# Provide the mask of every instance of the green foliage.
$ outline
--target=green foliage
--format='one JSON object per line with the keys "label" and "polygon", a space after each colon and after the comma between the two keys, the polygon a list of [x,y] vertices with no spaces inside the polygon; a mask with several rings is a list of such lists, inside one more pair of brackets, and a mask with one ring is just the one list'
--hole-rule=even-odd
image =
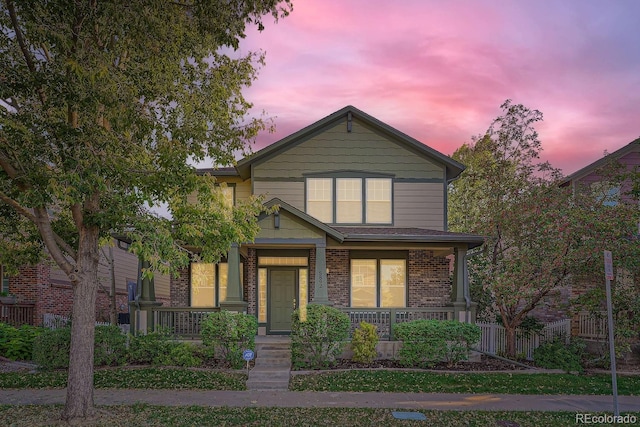
{"label": "green foliage", "polygon": [[139,334],[135,336],[129,336],[129,342],[128,359],[129,363],[138,364],[146,364],[161,365],[177,344],[170,332],[166,329],[158,328],[157,330],[144,334]]}
{"label": "green foliage", "polygon": [[124,364],[127,359],[127,352],[126,345],[127,337],[122,332],[118,326],[110,325],[108,326],[96,326],[95,331],[94,362],[94,366],[115,366]]}
{"label": "green foliage", "polygon": [[42,328],[27,325],[23,325],[18,328],[0,322],[0,354],[9,359],[14,360],[31,360],[33,353],[33,343],[36,337],[43,332]]}
{"label": "green foliage", "polygon": [[255,349],[255,338],[258,326],[255,316],[239,313],[234,313],[222,310],[222,311],[209,314],[202,322],[201,328],[202,344],[220,353],[223,359],[232,367],[237,369],[242,368],[243,364],[242,353],[243,349]]}
{"label": "green foliage", "polygon": [[585,350],[586,346],[584,342],[580,340],[573,340],[567,345],[563,337],[559,337],[553,341],[544,343],[534,350],[533,356],[536,365],[543,368],[552,369],[561,369],[568,373],[571,372],[583,372],[582,361],[585,355]]}
{"label": "green foliage", "polygon": [[34,340],[33,349],[33,362],[38,365],[41,369],[48,370],[54,369],[67,368],[69,363],[71,332],[71,327],[65,327],[51,330],[46,330]]}
{"label": "green foliage", "polygon": [[293,367],[297,369],[306,367],[314,369],[330,366],[342,352],[349,334],[350,320],[346,314],[335,308],[325,305],[311,304],[306,307],[306,319],[300,319],[300,309],[295,310],[292,315],[291,346]]}
{"label": "green foliage", "polygon": [[399,355],[400,363],[406,366],[425,367],[430,367],[442,361],[452,364],[467,359],[470,347],[480,340],[481,334],[480,328],[476,325],[453,321],[421,320],[416,320],[411,322],[400,323],[395,326],[394,333],[397,339],[403,342]]}
{"label": "green foliage", "polygon": [[162,354],[158,360],[159,364],[166,366],[195,367],[202,365],[202,359],[196,356],[197,350],[193,344],[179,342],[172,346],[168,354],[163,355]]}
{"label": "green foliage", "polygon": [[352,361],[363,363],[371,363],[377,356],[376,346],[379,340],[376,326],[363,321],[359,324],[359,327],[354,330],[351,342],[351,347],[353,354]]}

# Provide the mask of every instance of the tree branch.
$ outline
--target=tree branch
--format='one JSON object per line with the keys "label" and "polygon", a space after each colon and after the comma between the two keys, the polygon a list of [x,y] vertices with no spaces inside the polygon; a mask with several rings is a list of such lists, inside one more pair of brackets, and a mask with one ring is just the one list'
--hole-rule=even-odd
{"label": "tree branch", "polygon": [[[23,34],[20,28],[16,13],[15,6],[13,0],[7,0],[6,3],[7,7],[16,37],[17,40],[28,68],[32,74],[36,73],[35,65],[32,59],[27,45]],[[46,97],[43,90],[41,86],[37,89],[40,100],[43,105],[46,103]]]}
{"label": "tree branch", "polygon": [[45,244],[51,256],[58,265],[73,281],[74,267],[67,259],[64,255],[60,242],[65,246],[64,250],[68,252],[71,257],[75,258],[75,253],[61,238],[57,238],[51,227],[48,214],[45,208],[34,208],[34,212],[36,219],[35,223],[39,230]]}
{"label": "tree branch", "polygon": [[12,207],[18,213],[34,223],[38,222],[36,216],[29,209],[25,208],[16,201],[7,195],[3,192],[0,192],[0,200]]}

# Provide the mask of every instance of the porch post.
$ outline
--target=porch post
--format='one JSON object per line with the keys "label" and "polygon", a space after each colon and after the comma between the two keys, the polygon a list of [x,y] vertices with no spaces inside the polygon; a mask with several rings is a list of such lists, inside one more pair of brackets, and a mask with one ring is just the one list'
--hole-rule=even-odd
{"label": "porch post", "polygon": [[316,243],[316,255],[314,297],[311,303],[326,305],[332,305],[328,298],[326,262],[326,242]]}
{"label": "porch post", "polygon": [[[471,307],[467,307],[467,302],[465,298],[465,290],[466,256],[467,248],[455,247],[454,250],[454,270],[452,288],[452,293],[451,297],[454,309],[454,320],[463,321],[461,322],[471,321]],[[467,308],[469,309],[469,313],[467,313]]]}
{"label": "porch post", "polygon": [[220,304],[221,309],[236,312],[246,313],[248,303],[243,300],[243,293],[242,284],[240,278],[240,265],[239,246],[237,243],[233,243],[230,248],[227,255],[228,267],[228,274],[227,293],[225,301],[221,301]]}
{"label": "porch post", "polygon": [[155,286],[153,278],[142,277],[142,270],[150,268],[150,262],[145,259],[139,260],[138,283],[135,301],[129,303],[134,309],[133,316],[139,315],[140,316],[135,323],[136,332],[141,332],[146,333],[155,329],[153,312],[152,309],[163,304],[156,301],[155,294]]}

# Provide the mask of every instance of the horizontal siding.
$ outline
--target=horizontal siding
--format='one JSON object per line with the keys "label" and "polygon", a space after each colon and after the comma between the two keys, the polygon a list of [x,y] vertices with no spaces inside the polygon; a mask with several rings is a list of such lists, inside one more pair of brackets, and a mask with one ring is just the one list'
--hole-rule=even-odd
{"label": "horizontal siding", "polygon": [[[138,259],[136,255],[114,246],[112,249],[115,263],[115,281],[117,293],[127,293],[127,281],[137,281],[138,269]],[[111,279],[110,268],[108,263],[109,247],[103,247],[100,252],[100,262],[98,274],[99,283],[103,290],[109,291],[111,288]],[[154,279],[156,298],[169,298],[170,294],[169,281],[169,275],[155,274]],[[56,266],[52,266],[50,274],[50,280],[54,283],[70,283],[66,274]]]}
{"label": "horizontal siding", "polygon": [[305,209],[304,196],[304,182],[278,181],[254,181],[254,195],[265,195],[265,201],[275,198],[278,198],[302,211]]}
{"label": "horizontal siding", "polygon": [[444,166],[436,161],[431,161],[404,147],[375,131],[356,119],[353,120],[352,132],[346,132],[346,119],[320,133],[260,164],[254,166],[254,179],[299,178],[305,173],[323,172],[337,170],[350,170],[369,171],[393,174],[398,178],[429,179],[443,179]]}
{"label": "horizontal siding", "polygon": [[324,233],[298,218],[285,211],[280,213],[280,225],[279,229],[274,229],[274,216],[270,215],[259,222],[261,230],[256,238],[287,239],[316,239],[324,237]]}
{"label": "horizontal siding", "polygon": [[443,184],[439,183],[394,183],[394,227],[413,227],[426,228],[436,230],[444,230],[444,193]]}

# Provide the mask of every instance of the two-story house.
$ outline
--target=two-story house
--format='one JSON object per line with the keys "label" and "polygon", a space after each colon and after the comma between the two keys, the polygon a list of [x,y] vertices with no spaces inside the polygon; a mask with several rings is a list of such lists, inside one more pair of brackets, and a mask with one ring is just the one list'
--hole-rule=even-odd
{"label": "two-story house", "polygon": [[239,242],[229,250],[228,257],[217,264],[193,263],[171,282],[171,305],[184,307],[217,307],[248,312],[257,316],[261,334],[289,333],[293,308],[312,303],[330,304],[356,314],[382,315],[393,308],[396,316],[470,320],[472,307],[464,278],[467,250],[483,243],[481,236],[447,232],[447,185],[463,171],[464,166],[356,108],[348,106],[237,162],[236,167],[200,170],[201,174],[214,176],[231,202],[261,194],[265,196],[265,207],[280,206],[275,213],[261,215],[258,219],[261,230],[254,242]]}

